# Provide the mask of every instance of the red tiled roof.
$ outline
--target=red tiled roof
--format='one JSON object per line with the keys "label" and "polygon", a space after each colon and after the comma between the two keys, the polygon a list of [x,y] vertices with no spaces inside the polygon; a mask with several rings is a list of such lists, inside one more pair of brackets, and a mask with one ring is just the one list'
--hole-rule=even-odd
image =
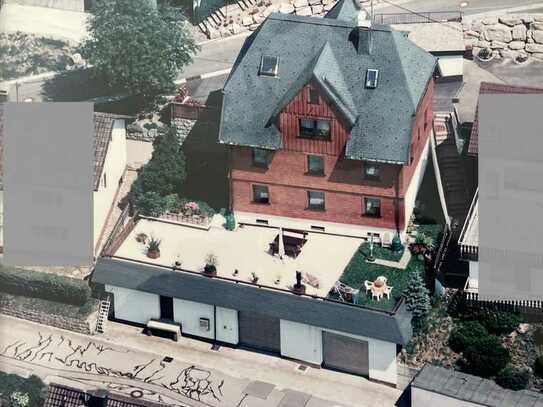
{"label": "red tiled roof", "polygon": [[[484,94],[543,94],[543,88],[520,86],[482,82],[480,85],[479,95]],[[478,106],[476,110],[468,147],[468,155],[478,155]]]}

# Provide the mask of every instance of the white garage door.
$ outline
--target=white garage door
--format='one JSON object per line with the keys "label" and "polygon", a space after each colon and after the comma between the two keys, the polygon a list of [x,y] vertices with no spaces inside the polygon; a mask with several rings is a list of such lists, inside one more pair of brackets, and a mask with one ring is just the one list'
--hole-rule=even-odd
{"label": "white garage door", "polygon": [[114,286],[106,286],[106,291],[111,292],[113,296],[114,317],[117,319],[142,324],[146,324],[151,319],[155,319],[160,318],[160,302],[158,295],[143,292]]}

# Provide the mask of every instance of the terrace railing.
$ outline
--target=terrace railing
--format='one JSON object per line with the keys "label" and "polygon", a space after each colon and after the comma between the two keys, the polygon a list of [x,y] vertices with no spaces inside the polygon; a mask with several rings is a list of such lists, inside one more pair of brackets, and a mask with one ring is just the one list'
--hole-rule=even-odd
{"label": "terrace railing", "polygon": [[191,215],[182,213],[166,212],[158,218],[179,223],[186,223],[206,227],[210,225],[212,217],[205,215]]}
{"label": "terrace railing", "polygon": [[113,255],[134,228],[137,222],[138,217],[136,213],[132,218],[130,215],[131,210],[130,205],[126,205],[121,214],[119,218],[115,224],[107,240],[103,247],[101,254],[104,256],[109,256]]}
{"label": "terrace railing", "polygon": [[439,12],[429,12],[407,13],[387,13],[375,14],[373,21],[378,24],[403,24],[445,22],[462,22],[462,13],[458,11],[441,11]]}

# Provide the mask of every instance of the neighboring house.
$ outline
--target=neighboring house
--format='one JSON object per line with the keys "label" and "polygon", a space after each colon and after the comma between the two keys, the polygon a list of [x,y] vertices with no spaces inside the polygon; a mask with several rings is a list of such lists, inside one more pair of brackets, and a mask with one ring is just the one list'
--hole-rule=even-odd
{"label": "neighboring house", "polygon": [[[84,391],[79,389],[62,385],[51,383],[47,390],[47,397],[44,403],[43,407],[160,407],[166,404],[155,403],[142,399],[137,399],[134,397],[120,396],[122,395],[112,393],[102,389],[96,389]],[[132,393],[136,396],[140,395],[141,391],[135,388]]]}
{"label": "neighboring house", "polygon": [[[125,171],[127,159],[126,154],[126,138],[125,119],[120,116],[96,112],[94,116],[95,135],[94,144],[94,177],[93,181],[94,189],[93,196],[94,216],[94,255],[97,254],[104,239],[104,227],[117,196],[118,189]],[[2,220],[3,212],[2,200],[3,189],[0,184],[0,225],[4,224]],[[2,111],[0,107],[0,155],[2,152]],[[0,244],[3,248],[3,234],[0,233]],[[0,183],[2,170],[2,162],[0,158]]]}
{"label": "neighboring house", "polygon": [[116,201],[118,191],[124,175],[127,163],[126,121],[124,117],[112,114],[95,112],[94,116],[95,128],[94,155],[95,159],[94,166],[94,239],[95,255],[99,252],[100,247],[103,243],[104,226],[105,226],[109,215]]}
{"label": "neighboring house", "polygon": [[[341,0],[325,19],[273,14],[249,37],[225,87],[219,142],[230,146],[232,170],[231,179],[232,205],[240,226],[234,231],[225,230],[219,216],[208,226],[185,225],[182,220],[141,217],[129,221],[98,260],[91,280],[112,294],[112,317],[144,327],[158,319],[180,326],[183,334],[230,345],[247,347],[397,385],[397,354],[412,337],[411,316],[403,299],[373,306],[354,305],[329,297],[355,252],[370,232],[390,240],[396,231],[404,232],[426,164],[432,121],[432,91],[436,59],[409,41],[404,35],[384,26],[366,27],[367,21],[356,22],[361,7],[353,0]],[[281,260],[269,252],[269,245],[279,238],[278,226],[294,226],[295,231],[285,231],[300,237],[300,229],[306,229],[301,255]],[[141,241],[143,235],[161,240],[159,257],[148,256]],[[202,274],[208,252],[218,256],[217,274],[212,279]],[[303,291],[297,291],[296,271],[304,272]]]}
{"label": "neighboring house", "polygon": [[[478,107],[477,107],[468,145],[466,153],[466,166],[469,177],[469,183],[475,191],[471,206],[459,238],[460,258],[469,262],[469,276],[466,282],[465,291],[469,293],[477,294],[479,285],[479,228],[478,175],[478,163],[479,147],[478,136],[479,130]],[[489,94],[543,94],[543,88],[519,86],[481,82],[479,92],[480,95]]]}
{"label": "neighboring house", "polygon": [[408,32],[408,38],[418,46],[427,51],[438,58],[438,67],[439,81],[462,81],[464,72],[464,59],[466,52],[462,26],[461,22],[434,22],[430,23],[404,24],[396,24],[392,26],[395,30]]}
{"label": "neighboring house", "polygon": [[515,391],[502,388],[493,381],[453,370],[430,365],[425,365],[413,380],[411,384],[411,407],[432,407],[436,406],[443,407],[536,407],[543,406],[543,395],[532,391]]}
{"label": "neighboring house", "polygon": [[287,227],[351,236],[366,237],[372,233],[377,240],[389,242],[398,231],[403,239],[426,165],[433,117],[432,100],[436,59],[406,38],[405,34],[382,25],[372,25],[356,0],[342,0],[323,19],[273,13],[246,42],[225,85],[219,137],[219,142],[229,147],[231,159],[231,207],[240,223]]}

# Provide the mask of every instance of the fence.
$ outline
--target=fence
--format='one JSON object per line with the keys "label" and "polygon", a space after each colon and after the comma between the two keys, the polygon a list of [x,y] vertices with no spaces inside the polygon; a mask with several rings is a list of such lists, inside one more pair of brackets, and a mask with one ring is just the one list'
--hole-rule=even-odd
{"label": "fence", "polygon": [[126,205],[117,221],[114,226],[106,242],[103,247],[101,254],[106,256],[111,255],[117,250],[124,240],[133,229],[136,223],[137,216],[136,215],[130,218],[130,212],[131,210],[130,205]]}
{"label": "fence", "polygon": [[457,11],[444,11],[442,12],[430,12],[408,13],[388,13],[376,14],[374,17],[374,22],[378,24],[396,24],[419,23],[446,22],[461,22],[462,18],[461,12]]}
{"label": "fence", "polygon": [[462,291],[462,305],[465,310],[483,309],[487,310],[505,312],[512,312],[519,313],[528,319],[534,322],[539,321],[543,321],[543,301],[539,300],[485,300],[479,299],[478,293]]}
{"label": "fence", "polygon": [[218,116],[218,109],[212,107],[204,106],[189,105],[175,102],[172,102],[170,106],[171,106],[171,119],[178,118],[203,121],[216,121]]}

